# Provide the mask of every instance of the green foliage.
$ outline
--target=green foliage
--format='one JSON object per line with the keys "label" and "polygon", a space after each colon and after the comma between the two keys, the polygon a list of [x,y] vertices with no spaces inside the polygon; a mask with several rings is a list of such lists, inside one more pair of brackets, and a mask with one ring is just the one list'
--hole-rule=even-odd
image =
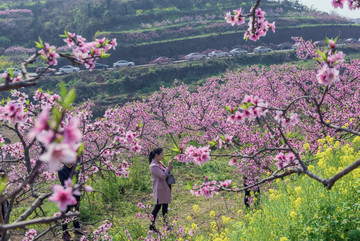
{"label": "green foliage", "polygon": [[[328,190],[320,183],[306,176],[298,176],[288,177],[283,180],[278,179],[273,189],[270,190],[262,200],[261,209],[251,212],[235,224],[236,232],[232,237],[235,240],[261,240],[261,237],[268,237],[272,240],[278,240],[284,237],[290,240],[358,240],[360,232],[359,226],[360,218],[360,203],[359,199],[360,187],[359,170],[355,170],[336,183],[332,190]],[[353,161],[360,157],[360,138],[356,137],[351,143],[352,147],[348,144],[342,145],[338,142],[335,142],[333,138],[328,137],[319,141],[322,145],[316,155],[317,162],[308,166],[310,170],[324,177],[328,177],[334,175],[337,171],[342,169]]]}
{"label": "green foliage", "polygon": [[5,47],[5,48],[10,46],[11,44],[11,40],[6,37],[7,36],[1,36],[0,39],[0,46]]}

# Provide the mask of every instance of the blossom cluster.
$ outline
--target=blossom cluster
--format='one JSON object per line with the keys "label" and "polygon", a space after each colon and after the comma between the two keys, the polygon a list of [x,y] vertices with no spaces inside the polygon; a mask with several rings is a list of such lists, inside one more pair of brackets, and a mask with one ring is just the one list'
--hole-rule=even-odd
{"label": "blossom cluster", "polygon": [[11,124],[21,123],[27,119],[28,115],[25,109],[24,103],[21,102],[17,100],[12,100],[7,102],[4,106],[0,106],[0,121],[7,122]]}
{"label": "blossom cluster", "polygon": [[320,57],[316,59],[323,63],[322,66],[318,72],[316,77],[319,83],[324,85],[329,86],[338,81],[339,79],[339,69],[341,65],[344,61],[345,54],[341,51],[336,51],[336,40],[327,40],[328,43],[330,48],[328,51],[324,52],[318,51]]}
{"label": "blossom cluster", "polygon": [[[193,194],[191,195],[201,196],[205,196],[206,198],[213,197],[213,193],[218,194],[218,188],[217,184],[219,184],[215,181],[211,181],[213,182],[207,182],[202,184],[200,188],[198,188],[196,184],[193,187],[190,191]],[[231,184],[231,181],[230,182]]]}
{"label": "blossom cluster", "polygon": [[[67,210],[67,206],[72,206],[76,204],[77,202],[75,197],[73,196],[81,196],[81,194],[80,190],[81,186],[78,184],[72,185],[72,180],[70,177],[69,179],[65,181],[65,187],[64,187],[60,185],[54,185],[53,190],[54,190],[53,194],[49,197],[50,202],[58,203],[59,208],[61,212],[65,212]],[[92,187],[85,185],[83,185],[83,189],[87,192],[91,192],[93,191]]]}
{"label": "blossom cluster", "polygon": [[44,108],[35,121],[34,126],[30,131],[28,135],[31,140],[35,138],[42,143],[43,143],[47,151],[39,157],[40,160],[49,163],[49,170],[53,170],[62,162],[67,163],[71,163],[75,161],[77,154],[77,149],[79,148],[80,142],[82,138],[82,134],[78,127],[79,121],[77,117],[68,118],[67,123],[64,128],[58,130],[54,129],[56,124],[54,121],[49,123],[50,115],[50,108]]}
{"label": "blossom cluster", "polygon": [[283,123],[281,124],[292,126],[296,126],[300,120],[299,117],[300,116],[296,113],[293,113],[290,117],[284,116],[284,112],[282,111],[276,111],[275,121],[279,122],[277,123]]}
{"label": "blossom cluster", "polygon": [[[271,31],[275,32],[275,22],[271,23],[267,21],[265,21],[265,12],[260,9],[262,8],[259,8],[255,9],[251,9],[250,14],[248,25],[248,28],[244,35],[244,39],[249,39],[253,41],[257,41],[260,37],[265,36],[266,36],[268,30],[273,30]],[[231,12],[228,12],[225,17],[226,22],[231,24],[232,26],[236,24],[236,25],[240,25],[245,23],[245,17],[243,13],[241,8],[234,10],[233,11],[235,15],[232,15]]]}
{"label": "blossom cluster", "polygon": [[66,37],[64,40],[71,49],[72,47],[72,52],[75,59],[77,60],[79,64],[84,64],[87,69],[88,67],[91,71],[95,66],[96,60],[102,57],[105,57],[107,52],[111,49],[115,49],[117,45],[116,39],[109,40],[104,37],[100,39],[95,39],[95,41],[90,42],[86,42],[86,39],[79,35],[73,34],[75,33],[65,32]]}
{"label": "blossom cluster", "polygon": [[20,17],[20,16],[22,17],[24,15],[28,15],[32,16],[33,14],[31,10],[29,9],[5,9],[7,10],[0,11],[0,16],[16,17]]}
{"label": "blossom cluster", "polygon": [[[347,0],[349,9],[352,10],[360,9],[360,1],[358,0]],[[334,8],[343,8],[344,4],[346,0],[332,0],[332,4]]]}
{"label": "blossom cluster", "polygon": [[185,163],[191,162],[196,163],[194,164],[200,165],[207,162],[211,159],[210,156],[210,151],[209,146],[200,147],[198,148],[191,145],[185,149],[185,150],[184,154],[182,154],[178,155],[174,158],[181,162],[187,162]]}
{"label": "blossom cluster", "polygon": [[25,234],[25,236],[22,241],[33,241],[37,235],[37,233],[35,229],[32,229],[28,230]]}
{"label": "blossom cluster", "polygon": [[[106,241],[106,240],[110,241],[112,240],[112,236],[111,236],[107,233],[110,231],[112,224],[109,220],[104,220],[102,225],[96,230],[93,233],[94,236],[92,240],[96,241],[103,240],[101,241]],[[83,237],[79,240],[82,241],[87,241],[89,240],[85,237],[87,236],[81,236]]]}
{"label": "blossom cluster", "polygon": [[295,156],[294,153],[290,152],[286,154],[282,153],[279,153],[275,158],[276,162],[277,161],[276,165],[278,168],[280,170],[284,168],[289,166],[290,165],[295,165],[299,163],[295,160]]}
{"label": "blossom cluster", "polygon": [[56,184],[53,188],[54,192],[49,198],[50,202],[58,203],[59,208],[61,212],[65,212],[66,211],[68,206],[72,206],[76,204],[77,203],[76,199],[74,195],[80,196],[81,194],[79,190],[78,189],[74,191],[71,185],[72,180],[68,179],[64,188],[63,186]]}
{"label": "blossom cluster", "polygon": [[41,57],[49,66],[53,66],[57,65],[58,61],[56,60],[61,56],[56,52],[56,48],[55,46],[51,46],[47,43],[46,42],[44,48],[40,50]]}
{"label": "blossom cluster", "polygon": [[8,55],[17,54],[29,53],[33,53],[37,50],[34,48],[27,48],[20,46],[11,46],[7,48],[6,48],[4,52],[4,54]]}
{"label": "blossom cluster", "polygon": [[251,119],[249,120],[254,119],[258,117],[263,116],[267,113],[267,105],[264,100],[260,99],[258,96],[246,95],[243,100],[243,104],[240,109],[241,109],[241,113],[240,111],[236,111],[234,108],[230,108],[229,110],[232,114],[228,117],[227,121],[231,123],[234,123],[239,124],[244,122],[246,118]]}

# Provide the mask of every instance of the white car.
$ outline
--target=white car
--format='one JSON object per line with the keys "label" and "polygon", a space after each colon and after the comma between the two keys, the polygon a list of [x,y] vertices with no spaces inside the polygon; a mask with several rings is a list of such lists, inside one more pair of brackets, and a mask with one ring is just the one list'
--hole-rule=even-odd
{"label": "white car", "polygon": [[300,44],[293,44],[291,47],[291,49],[296,50],[300,47]]}
{"label": "white car", "polygon": [[64,66],[60,68],[59,67],[59,72],[63,74],[65,73],[69,73],[78,72],[80,71],[80,68],[69,65],[65,65],[67,66]]}
{"label": "white car", "polygon": [[229,55],[229,53],[219,50],[217,50],[210,52],[208,55],[208,57],[215,58],[224,57],[228,57]]}
{"label": "white car", "polygon": [[191,53],[185,56],[185,60],[201,60],[206,59],[207,56],[203,54],[199,53]]}
{"label": "white car", "polygon": [[269,48],[264,46],[260,46],[256,48],[253,50],[253,52],[258,53],[265,53],[270,52],[273,50]]}
{"label": "white car", "polygon": [[344,41],[347,43],[358,43],[358,40],[354,38],[349,38]]}
{"label": "white car", "polygon": [[234,48],[236,49],[233,49],[228,53],[233,56],[240,55],[244,55],[248,53],[248,51],[238,48]]}
{"label": "white car", "polygon": [[5,70],[5,73],[10,74],[10,72],[12,72],[12,76],[16,76],[22,72],[18,69],[16,68],[9,68]]}
{"label": "white car", "polygon": [[114,69],[115,68],[126,67],[130,67],[135,65],[135,63],[134,62],[130,62],[125,60],[120,60],[116,62],[113,64]]}

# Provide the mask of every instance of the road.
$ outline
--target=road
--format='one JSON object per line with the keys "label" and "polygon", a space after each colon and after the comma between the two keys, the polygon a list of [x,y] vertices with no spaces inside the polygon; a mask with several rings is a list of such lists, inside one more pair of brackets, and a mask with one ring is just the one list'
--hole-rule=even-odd
{"label": "road", "polygon": [[[145,67],[152,66],[160,66],[162,65],[154,64],[145,64],[143,65],[137,65],[130,67],[133,68]],[[284,50],[273,50],[272,52],[276,53],[279,52],[284,52],[295,51],[291,49],[286,49]],[[186,62],[191,62],[188,60],[178,60],[173,62],[175,64]],[[245,54],[250,56],[254,55],[261,55],[253,52],[251,52],[249,53]],[[29,73],[29,76],[31,77],[35,77],[38,75],[35,73]],[[65,74],[59,73],[61,72],[57,72],[56,71],[55,76],[63,75]],[[114,70],[118,68],[116,68],[110,67],[112,68],[107,68],[107,70]],[[80,70],[80,72],[89,71],[87,70]],[[232,56],[228,57],[224,57],[227,58],[231,58]],[[209,59],[209,57],[206,58]],[[68,74],[67,72],[66,74]]]}

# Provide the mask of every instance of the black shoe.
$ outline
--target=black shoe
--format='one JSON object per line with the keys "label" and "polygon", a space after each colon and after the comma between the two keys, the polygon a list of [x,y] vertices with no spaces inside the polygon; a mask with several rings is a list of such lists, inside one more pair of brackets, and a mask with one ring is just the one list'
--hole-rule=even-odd
{"label": "black shoe", "polygon": [[155,227],[154,225],[150,224],[150,228],[149,226],[150,231],[155,231],[153,232],[158,233],[158,231]]}
{"label": "black shoe", "polygon": [[65,241],[72,241],[72,238],[69,232],[65,232],[64,234],[63,232],[62,239]]}

